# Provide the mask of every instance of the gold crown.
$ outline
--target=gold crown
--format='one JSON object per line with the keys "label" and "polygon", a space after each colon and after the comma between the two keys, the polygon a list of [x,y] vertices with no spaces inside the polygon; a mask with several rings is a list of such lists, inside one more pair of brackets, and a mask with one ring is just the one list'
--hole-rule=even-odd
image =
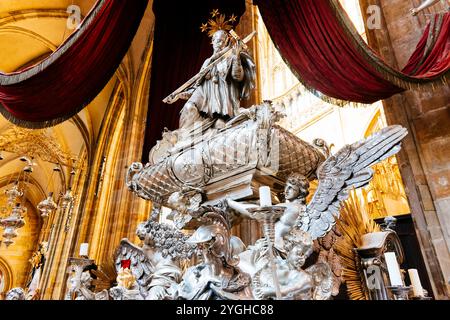
{"label": "gold crown", "polygon": [[208,36],[211,37],[218,31],[221,30],[227,31],[232,30],[233,26],[233,23],[235,23],[237,18],[234,14],[228,19],[227,20],[225,15],[220,13],[218,9],[214,9],[211,13],[212,18],[210,19],[209,19],[207,23],[202,24],[200,28],[202,32],[208,32]]}

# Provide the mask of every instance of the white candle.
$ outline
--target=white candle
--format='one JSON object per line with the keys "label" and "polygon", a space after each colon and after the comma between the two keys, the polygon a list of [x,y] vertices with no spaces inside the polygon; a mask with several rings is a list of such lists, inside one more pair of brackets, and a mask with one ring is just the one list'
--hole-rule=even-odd
{"label": "white candle", "polygon": [[417,269],[409,269],[408,272],[411,283],[411,284],[413,287],[413,293],[415,297],[423,297],[424,295],[423,289],[421,283],[418,273]]}
{"label": "white candle", "polygon": [[260,206],[263,207],[267,207],[272,206],[271,195],[271,191],[269,187],[268,186],[264,186],[259,188],[260,200]]}
{"label": "white candle", "polygon": [[395,253],[396,252],[385,252],[384,255],[389,275],[390,282],[391,286],[402,286],[404,285],[402,279],[400,270]]}
{"label": "white candle", "polygon": [[80,250],[79,255],[82,256],[86,256],[87,258],[88,254],[89,244],[87,243],[82,243],[80,246]]}

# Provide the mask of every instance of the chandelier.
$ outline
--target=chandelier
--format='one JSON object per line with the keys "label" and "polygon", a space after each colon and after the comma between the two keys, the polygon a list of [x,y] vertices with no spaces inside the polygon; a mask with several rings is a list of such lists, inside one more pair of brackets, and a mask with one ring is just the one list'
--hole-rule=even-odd
{"label": "chandelier", "polygon": [[14,239],[18,236],[17,230],[23,227],[25,224],[24,216],[27,211],[26,207],[22,206],[22,199],[24,199],[26,194],[26,187],[30,179],[30,175],[33,171],[33,167],[34,163],[28,157],[20,157],[21,161],[27,162],[21,173],[20,172],[13,184],[12,188],[5,190],[6,202],[1,208],[0,227],[4,228],[2,236],[2,242],[7,247],[14,243]]}
{"label": "chandelier", "polygon": [[[75,169],[81,169],[75,165],[77,161],[75,156],[64,150],[53,135],[49,129],[35,130],[20,128],[15,126],[11,126],[4,131],[0,137],[0,161],[6,158],[3,154],[4,152],[19,155],[25,155],[19,159],[27,163],[17,178],[14,173],[6,185],[8,189],[5,193],[6,200],[0,201],[0,233],[4,229],[0,237],[4,237],[0,243],[10,246],[17,235],[17,230],[25,225],[23,217],[26,212],[24,205],[26,198],[27,187],[29,187],[30,174],[33,172],[33,168],[36,164],[32,160],[37,159],[55,165],[47,186],[44,190],[45,195],[36,207],[37,211],[43,219],[47,219],[54,214],[58,212],[67,216],[66,227],[67,232],[72,218],[72,213],[77,196],[73,191],[72,186],[75,174]],[[64,183],[64,174],[62,174],[62,166],[69,169],[70,174],[68,184]],[[54,179],[58,179],[57,175],[59,175],[61,180],[61,189],[55,190]]]}
{"label": "chandelier", "polygon": [[48,192],[47,190],[49,186],[53,181],[54,175],[57,172],[61,172],[59,165],[58,165],[54,167],[54,168],[46,189],[46,194],[48,194],[48,196],[37,205],[37,208],[41,214],[41,218],[46,218],[50,216],[53,212],[56,212],[59,207],[53,198],[54,192]]}
{"label": "chandelier", "polygon": [[45,218],[58,209],[58,207],[56,203],[54,202],[53,197],[53,192],[50,192],[47,198],[42,201],[38,204],[37,208],[41,214],[42,217]]}

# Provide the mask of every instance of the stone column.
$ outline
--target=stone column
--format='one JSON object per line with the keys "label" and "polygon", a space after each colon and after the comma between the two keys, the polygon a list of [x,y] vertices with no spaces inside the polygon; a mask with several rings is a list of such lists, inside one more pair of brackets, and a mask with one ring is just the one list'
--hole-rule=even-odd
{"label": "stone column", "polygon": [[[450,245],[450,125],[450,88],[443,84],[436,84],[424,90],[408,91],[383,101],[388,124],[402,124],[410,133],[403,143],[403,148],[398,157],[400,169],[405,186],[417,235],[436,299],[444,299],[449,297],[450,265],[449,249]],[[375,6],[379,9],[381,25],[379,29],[368,29],[368,23],[365,24],[369,43],[392,67],[399,69],[403,67],[414,50],[426,25],[427,14],[442,10],[442,5],[437,5],[412,18],[408,9],[418,5],[421,1],[395,0],[360,0],[363,17],[367,21],[374,11],[368,11],[369,6]]]}

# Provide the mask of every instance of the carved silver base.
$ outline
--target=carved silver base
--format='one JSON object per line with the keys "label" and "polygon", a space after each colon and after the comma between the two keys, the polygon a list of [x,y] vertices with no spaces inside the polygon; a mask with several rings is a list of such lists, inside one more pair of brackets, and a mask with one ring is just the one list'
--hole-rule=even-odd
{"label": "carved silver base", "polygon": [[409,299],[411,300],[433,300],[433,298],[431,297],[426,297],[428,296],[424,297],[421,296],[415,297],[414,296]]}
{"label": "carved silver base", "polygon": [[388,290],[392,293],[392,300],[409,300],[409,292],[411,291],[411,287],[409,286],[387,286]]}

